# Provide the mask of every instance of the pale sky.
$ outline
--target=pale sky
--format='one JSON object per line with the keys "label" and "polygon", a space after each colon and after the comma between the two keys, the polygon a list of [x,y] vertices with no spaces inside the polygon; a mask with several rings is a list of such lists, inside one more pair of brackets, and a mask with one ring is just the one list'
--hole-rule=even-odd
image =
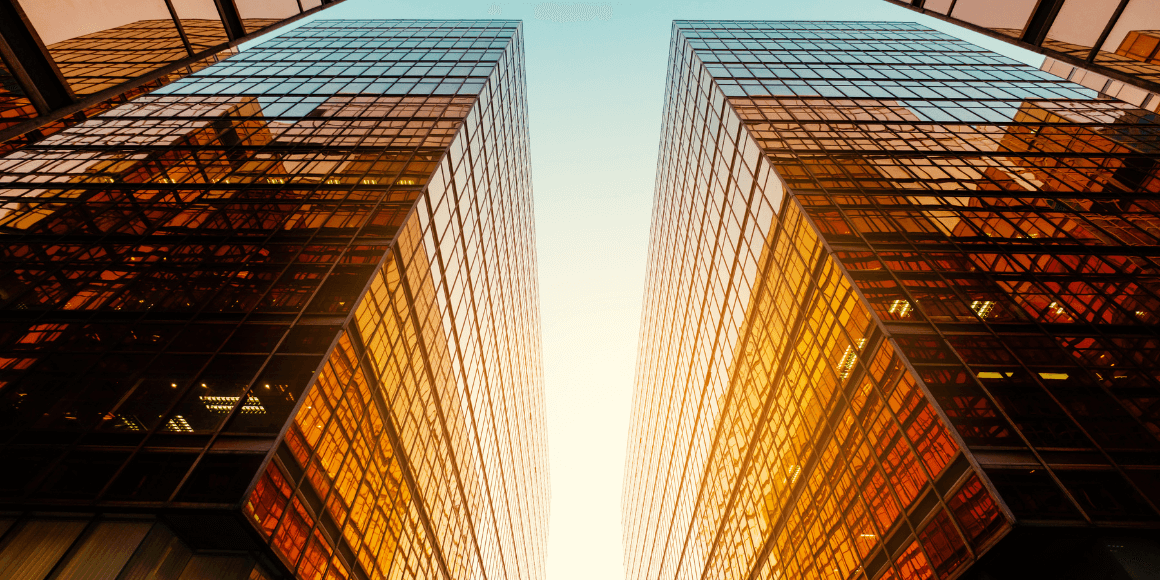
{"label": "pale sky", "polygon": [[[350,0],[322,13],[325,18],[485,18],[522,19],[524,25],[536,222],[552,495],[547,567],[548,580],[620,580],[623,576],[620,521],[621,490],[646,262],[651,208],[671,24],[674,19],[847,20],[917,21],[1037,67],[1043,57],[878,0],[794,0],[553,3],[425,0],[411,3]],[[565,13],[561,7],[586,8]]]}

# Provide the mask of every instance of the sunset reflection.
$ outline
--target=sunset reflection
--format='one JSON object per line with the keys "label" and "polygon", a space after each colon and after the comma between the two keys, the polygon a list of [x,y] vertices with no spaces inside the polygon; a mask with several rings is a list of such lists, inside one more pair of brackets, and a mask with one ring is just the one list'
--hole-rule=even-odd
{"label": "sunset reflection", "polygon": [[[625,563],[629,578],[953,578],[973,566],[989,569],[1040,537],[1010,533],[1017,525],[1151,527],[1160,521],[1153,471],[1160,427],[1154,409],[1160,343],[1151,334],[1158,319],[1160,216],[1155,116],[924,27],[907,23],[737,22],[677,21],[674,27],[625,487]],[[1042,555],[1029,566],[1067,566]]]}

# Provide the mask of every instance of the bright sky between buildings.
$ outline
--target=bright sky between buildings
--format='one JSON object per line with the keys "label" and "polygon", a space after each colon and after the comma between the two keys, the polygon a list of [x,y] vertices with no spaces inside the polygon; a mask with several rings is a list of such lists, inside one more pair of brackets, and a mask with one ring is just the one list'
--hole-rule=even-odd
{"label": "bright sky between buildings", "polygon": [[547,571],[550,580],[623,579],[621,539],[621,490],[647,252],[649,227],[671,26],[674,19],[840,20],[917,21],[1038,68],[1041,56],[877,0],[753,1],[561,2],[447,1],[398,2],[351,0],[324,12],[324,18],[499,18],[524,20],[534,188],[552,491]]}

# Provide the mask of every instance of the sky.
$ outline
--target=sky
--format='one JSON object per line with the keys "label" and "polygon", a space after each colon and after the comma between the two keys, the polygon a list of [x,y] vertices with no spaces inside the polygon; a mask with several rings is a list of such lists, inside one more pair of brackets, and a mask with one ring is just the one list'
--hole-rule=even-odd
{"label": "sky", "polygon": [[539,277],[539,286],[552,494],[547,563],[547,580],[616,580],[624,578],[621,543],[621,491],[647,255],[650,219],[672,19],[845,20],[917,21],[1036,67],[1043,63],[1041,56],[878,0],[809,0],[602,2],[419,1],[350,0],[322,12],[324,18],[495,18],[523,20]]}

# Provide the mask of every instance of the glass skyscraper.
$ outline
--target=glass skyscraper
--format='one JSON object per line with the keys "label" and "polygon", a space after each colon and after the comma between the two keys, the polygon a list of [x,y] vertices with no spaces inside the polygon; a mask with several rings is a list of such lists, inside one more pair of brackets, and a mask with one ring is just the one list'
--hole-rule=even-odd
{"label": "glass skyscraper", "polygon": [[1144,578],[1155,572],[1160,551],[1160,296],[1160,128],[1155,115],[913,23],[677,21],[673,28],[624,494],[625,566],[629,579],[757,579]]}
{"label": "glass skyscraper", "polygon": [[517,21],[334,21],[313,22],[0,158],[0,401],[0,578],[81,578],[81,572],[124,578],[360,578],[542,578],[547,518],[547,471],[522,33]]}

